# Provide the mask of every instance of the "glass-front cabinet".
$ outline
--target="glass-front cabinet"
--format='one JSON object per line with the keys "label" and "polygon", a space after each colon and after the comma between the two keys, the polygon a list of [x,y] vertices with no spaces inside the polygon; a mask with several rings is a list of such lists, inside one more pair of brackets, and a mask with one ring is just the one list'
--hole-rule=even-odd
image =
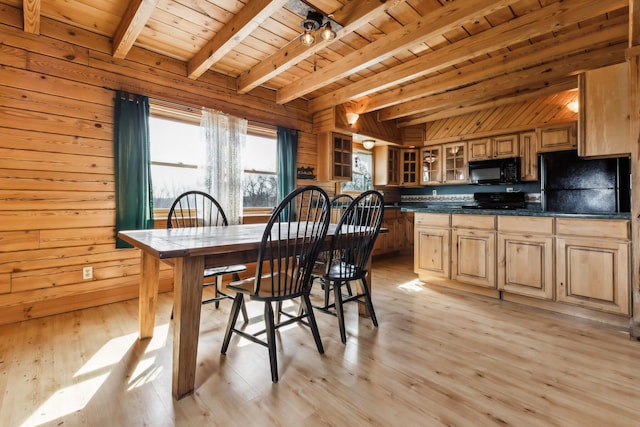
{"label": "glass-front cabinet", "polygon": [[435,146],[431,146],[423,147],[420,151],[421,163],[422,167],[420,179],[420,184],[422,185],[439,184],[443,182],[442,177],[442,145],[437,145]]}
{"label": "glass-front cabinet", "polygon": [[443,144],[444,156],[444,183],[465,183],[467,179],[467,159],[466,144],[462,142]]}
{"label": "glass-front cabinet", "polygon": [[401,185],[408,186],[417,185],[419,180],[419,168],[418,149],[401,149],[402,162]]}

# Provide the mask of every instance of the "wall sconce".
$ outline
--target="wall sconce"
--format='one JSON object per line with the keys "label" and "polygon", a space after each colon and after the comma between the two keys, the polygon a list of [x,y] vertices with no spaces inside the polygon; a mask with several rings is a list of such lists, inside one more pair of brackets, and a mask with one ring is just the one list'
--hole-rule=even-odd
{"label": "wall sconce", "polygon": [[579,102],[576,100],[574,100],[566,104],[567,108],[574,113],[577,113],[579,110]]}
{"label": "wall sconce", "polygon": [[373,148],[375,144],[375,140],[369,139],[365,139],[367,140],[363,140],[362,144],[365,149],[370,150]]}
{"label": "wall sconce", "polygon": [[306,46],[310,46],[314,44],[317,38],[311,33],[321,28],[323,29],[318,33],[323,40],[328,41],[333,40],[336,36],[336,32],[332,30],[331,24],[328,20],[324,25],[323,23],[324,17],[320,12],[309,10],[307,14],[307,18],[302,21],[301,25],[304,30],[304,32],[299,38],[300,43]]}
{"label": "wall sconce", "polygon": [[346,115],[347,123],[351,126],[353,126],[357,121],[359,117],[359,114],[355,113],[346,113]]}

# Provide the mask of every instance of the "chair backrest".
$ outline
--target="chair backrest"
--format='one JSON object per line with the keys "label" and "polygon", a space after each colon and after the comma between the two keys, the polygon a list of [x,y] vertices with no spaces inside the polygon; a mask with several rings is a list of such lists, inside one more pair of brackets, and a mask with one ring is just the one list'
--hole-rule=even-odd
{"label": "chair backrest", "polygon": [[228,225],[227,219],[222,207],[211,195],[201,191],[188,191],[178,196],[173,203],[169,211],[167,221],[167,228],[201,227],[210,226],[224,226]]}
{"label": "chair backrest", "polygon": [[[316,186],[305,186],[292,191],[274,210],[264,232],[258,255],[254,291],[254,295],[263,299],[280,299],[293,298],[300,295],[311,286],[310,279],[312,269],[327,233],[330,217],[330,201],[325,191]],[[270,273],[270,279],[261,276]],[[285,218],[292,218],[288,222]]]}
{"label": "chair backrest", "polygon": [[327,265],[327,275],[332,279],[354,280],[363,277],[367,272],[366,268],[383,221],[384,205],[382,194],[374,190],[370,190],[362,193],[348,206],[337,225],[336,231],[332,238]]}
{"label": "chair backrest", "polygon": [[338,223],[341,217],[344,212],[354,199],[351,195],[345,194],[339,194],[330,199],[331,211],[331,223]]}

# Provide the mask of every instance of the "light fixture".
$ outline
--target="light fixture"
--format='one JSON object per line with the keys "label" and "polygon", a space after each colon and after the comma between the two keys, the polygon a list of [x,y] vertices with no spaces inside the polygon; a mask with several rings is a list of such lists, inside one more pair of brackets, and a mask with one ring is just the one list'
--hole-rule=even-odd
{"label": "light fixture", "polygon": [[331,23],[328,21],[323,25],[324,16],[320,12],[309,10],[307,13],[307,17],[300,23],[304,31],[299,37],[300,43],[306,46],[310,46],[314,44],[316,40],[316,38],[313,32],[321,28],[322,28],[319,34],[323,40],[328,41],[335,39],[336,35],[336,32],[332,30]]}
{"label": "light fixture", "polygon": [[362,143],[364,148],[369,150],[373,148],[375,144],[375,140],[369,139],[365,139],[367,140],[363,140]]}
{"label": "light fixture", "polygon": [[346,113],[346,115],[347,123],[351,126],[353,126],[357,121],[359,117],[360,116],[356,113],[349,112],[351,113]]}
{"label": "light fixture", "polygon": [[567,108],[574,113],[577,113],[579,110],[579,103],[577,100],[573,100],[566,104]]}

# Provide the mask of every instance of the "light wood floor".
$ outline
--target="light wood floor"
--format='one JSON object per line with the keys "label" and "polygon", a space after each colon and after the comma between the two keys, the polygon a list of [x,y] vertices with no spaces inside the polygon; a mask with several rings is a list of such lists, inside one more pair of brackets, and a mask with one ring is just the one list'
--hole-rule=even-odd
{"label": "light wood floor", "polygon": [[[209,304],[203,310],[195,394],[176,402],[171,395],[171,295],[161,295],[154,339],[142,342],[137,341],[137,300],[0,327],[0,426],[210,426],[299,426],[303,425],[372,426],[635,426],[640,425],[640,343],[630,341],[627,333],[597,323],[425,285],[415,280],[410,256],[374,261],[374,302],[381,327],[374,329],[368,319],[358,319],[356,306],[347,307],[347,345],[341,344],[335,318],[322,313],[317,314],[326,354],[318,355],[308,329],[296,325],[279,333],[280,383],[271,384],[267,349],[234,337],[226,357],[219,352],[230,303],[218,310]],[[250,311],[261,313],[257,305]]]}

